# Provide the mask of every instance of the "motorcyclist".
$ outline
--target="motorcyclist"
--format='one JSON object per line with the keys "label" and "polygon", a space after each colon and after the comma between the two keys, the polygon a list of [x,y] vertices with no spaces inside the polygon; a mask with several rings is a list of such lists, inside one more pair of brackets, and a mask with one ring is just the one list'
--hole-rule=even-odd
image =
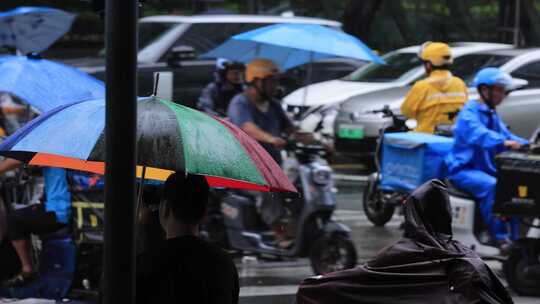
{"label": "motorcyclist", "polygon": [[228,116],[231,121],[260,143],[279,164],[282,162],[281,151],[287,143],[283,136],[291,136],[300,141],[313,141],[313,136],[307,133],[298,131],[293,125],[289,118],[285,113],[279,101],[274,98],[278,92],[279,78],[279,69],[272,60],[264,59],[255,59],[248,64],[246,68],[246,86],[243,92],[237,95],[232,99],[228,109]]}
{"label": "motorcyclist", "polygon": [[[298,132],[284,111],[279,101],[274,98],[278,92],[279,78],[279,68],[270,60],[261,58],[251,61],[246,67],[246,86],[243,92],[233,98],[228,109],[228,116],[230,120],[262,145],[278,164],[282,163],[281,151],[287,143],[284,137],[289,136],[303,143],[313,142],[313,135],[309,133]],[[268,196],[263,199],[260,209],[263,220],[275,231],[277,236],[282,236],[282,227],[279,222],[285,212],[282,204],[273,200]],[[286,247],[291,243],[283,239],[282,246]]]}
{"label": "motorcyclist", "polygon": [[221,117],[226,116],[228,106],[232,98],[243,90],[243,86],[245,66],[243,63],[222,59],[218,59],[216,63],[215,80],[207,85],[202,91],[198,101],[198,108],[209,114]]}
{"label": "motorcyclist", "polygon": [[422,45],[419,53],[419,57],[423,62],[424,67],[428,77],[422,80],[416,82],[406,96],[405,100],[401,106],[401,113],[411,119],[415,119],[417,122],[416,132],[434,133],[435,129],[437,125],[452,124],[458,111],[467,100],[467,87],[463,81],[457,77],[453,76],[449,70],[453,60],[451,49],[447,44],[439,42],[427,42]]}
{"label": "motorcyclist", "polygon": [[497,68],[490,67],[479,70],[474,80],[474,84],[480,95],[480,99],[468,101],[459,114],[454,130],[455,143],[452,150],[445,160],[449,175],[450,182],[457,187],[471,194],[480,201],[480,208],[483,219],[488,226],[490,235],[501,248],[508,245],[510,239],[517,239],[517,229],[512,229],[512,236],[507,230],[504,222],[493,216],[492,209],[495,197],[496,175],[496,168],[494,162],[495,155],[509,149],[517,150],[528,141],[511,133],[496,112],[496,107],[502,103],[504,99],[516,86],[510,75]]}

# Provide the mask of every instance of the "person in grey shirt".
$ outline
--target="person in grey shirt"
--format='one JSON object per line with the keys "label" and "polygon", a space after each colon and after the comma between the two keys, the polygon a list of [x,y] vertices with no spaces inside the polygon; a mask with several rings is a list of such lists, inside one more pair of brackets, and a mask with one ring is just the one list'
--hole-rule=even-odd
{"label": "person in grey shirt", "polygon": [[[255,59],[246,66],[246,85],[244,91],[233,98],[228,108],[228,117],[230,121],[260,143],[278,164],[282,163],[281,151],[285,146],[287,142],[285,138],[290,137],[295,140],[307,144],[314,141],[312,133],[298,132],[284,111],[279,102],[274,98],[278,92],[279,78],[279,70],[273,62],[267,59]],[[261,216],[265,223],[273,229],[278,239],[278,245],[285,247],[292,245],[292,240],[287,240],[285,236],[288,232],[284,232],[280,221],[285,213],[282,203],[277,201],[267,194],[262,200],[260,208]]]}

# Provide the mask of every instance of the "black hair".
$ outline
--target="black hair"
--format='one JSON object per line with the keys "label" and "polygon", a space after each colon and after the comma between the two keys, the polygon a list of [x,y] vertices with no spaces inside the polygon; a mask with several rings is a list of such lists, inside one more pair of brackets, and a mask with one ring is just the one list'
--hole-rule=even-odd
{"label": "black hair", "polygon": [[432,71],[435,70],[451,70],[452,66],[452,64],[449,64],[449,63],[438,66],[436,66],[432,63],[430,61],[422,60],[423,64],[429,63]]}
{"label": "black hair", "polygon": [[198,175],[186,174],[183,172],[176,172],[169,176],[165,183],[163,195],[168,208],[172,211],[173,216],[178,220],[187,224],[197,224],[205,215],[208,203],[209,187],[205,177]]}

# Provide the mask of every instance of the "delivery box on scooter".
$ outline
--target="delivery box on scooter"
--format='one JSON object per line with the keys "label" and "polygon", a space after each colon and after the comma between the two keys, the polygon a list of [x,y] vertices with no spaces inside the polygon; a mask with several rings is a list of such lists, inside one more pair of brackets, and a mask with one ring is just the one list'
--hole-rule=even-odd
{"label": "delivery box on scooter", "polygon": [[520,152],[506,152],[496,156],[496,162],[498,170],[496,197],[493,211],[497,214],[504,215],[540,216],[540,155]]}
{"label": "delivery box on scooter", "polygon": [[444,176],[444,169],[443,162],[444,158],[450,151],[453,145],[453,138],[415,132],[401,132],[399,133],[388,133],[384,135],[382,150],[381,179],[381,188],[386,190],[401,191],[409,192],[415,189],[430,179],[442,179]]}

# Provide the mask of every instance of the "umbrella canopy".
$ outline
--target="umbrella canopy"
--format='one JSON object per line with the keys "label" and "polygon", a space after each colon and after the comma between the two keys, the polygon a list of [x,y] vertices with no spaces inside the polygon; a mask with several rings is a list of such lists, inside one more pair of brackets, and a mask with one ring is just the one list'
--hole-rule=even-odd
{"label": "umbrella canopy", "polygon": [[341,57],[352,58],[380,63],[385,62],[361,41],[355,37],[331,28],[314,24],[274,24],[233,36],[223,44],[201,56],[205,58],[224,58],[244,62],[248,62],[256,58],[267,58],[273,60],[283,69],[287,69],[316,60],[335,57]]}
{"label": "umbrella canopy", "polygon": [[105,87],[103,82],[73,67],[40,58],[39,56],[31,55],[27,56],[0,56],[0,92],[6,92],[17,96],[40,111],[48,111],[64,104],[87,99],[103,98],[105,95]]}
{"label": "umbrella canopy", "polygon": [[32,52],[41,52],[45,50],[69,30],[76,16],[61,10],[45,7],[20,7],[6,12],[0,13],[0,46],[8,46],[19,50],[24,54]]}
{"label": "umbrella canopy", "polygon": [[[154,97],[140,99],[138,103],[137,125],[138,169],[140,177],[142,167],[146,168],[144,178],[164,180],[174,171],[178,170],[206,176],[209,186],[247,189],[263,191],[296,191],[279,166],[259,144],[242,131],[230,123],[183,106]],[[49,166],[88,171],[103,174],[105,155],[105,99],[96,99],[68,104],[43,114],[30,122],[0,144],[0,154],[35,165]]]}

